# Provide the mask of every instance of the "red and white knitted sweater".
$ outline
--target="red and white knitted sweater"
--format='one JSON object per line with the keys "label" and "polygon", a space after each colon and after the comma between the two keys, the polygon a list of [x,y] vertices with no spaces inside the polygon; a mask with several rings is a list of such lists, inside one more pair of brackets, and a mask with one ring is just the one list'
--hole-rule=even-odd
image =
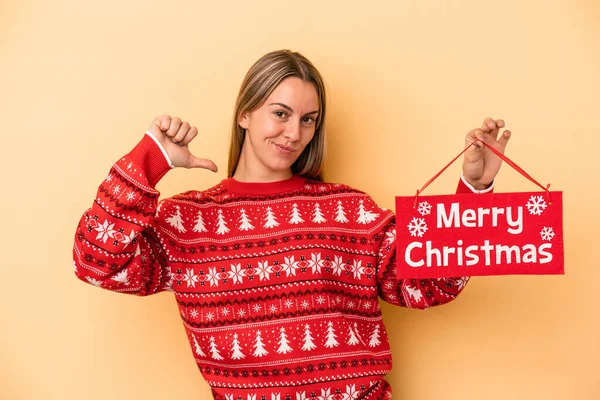
{"label": "red and white knitted sweater", "polygon": [[[274,183],[243,183],[230,178],[205,191],[189,191],[159,202],[159,192],[153,188],[170,167],[160,149],[147,134],[132,151],[115,163],[108,176],[100,186],[94,204],[82,216],[76,232],[74,248],[75,273],[81,280],[109,290],[143,296],[165,291],[174,293],[192,351],[200,371],[211,387],[215,398],[226,400],[325,400],[380,399],[391,396],[391,390],[384,378],[392,366],[390,349],[377,297],[392,304],[423,309],[452,301],[463,288],[469,278],[401,281],[395,277],[395,221],[393,212],[378,207],[368,195],[344,185],[318,182],[300,176]],[[457,192],[471,192],[461,180]]]}

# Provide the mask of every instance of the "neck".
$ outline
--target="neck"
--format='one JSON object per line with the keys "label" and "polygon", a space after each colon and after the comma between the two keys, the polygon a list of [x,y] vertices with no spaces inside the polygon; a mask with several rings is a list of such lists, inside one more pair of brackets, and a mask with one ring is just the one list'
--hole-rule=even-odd
{"label": "neck", "polygon": [[293,176],[293,174],[290,168],[284,170],[278,171],[269,170],[263,166],[261,167],[255,165],[251,165],[246,161],[246,157],[242,154],[239,161],[233,176],[234,179],[240,182],[271,182],[287,180]]}

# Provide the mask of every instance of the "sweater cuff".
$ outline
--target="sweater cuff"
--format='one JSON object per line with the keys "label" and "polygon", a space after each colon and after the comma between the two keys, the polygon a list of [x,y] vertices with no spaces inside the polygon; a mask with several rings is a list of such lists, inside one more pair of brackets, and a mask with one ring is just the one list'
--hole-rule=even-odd
{"label": "sweater cuff", "polygon": [[148,130],[149,131],[145,131],[146,135],[150,136],[159,148],[167,161],[171,168],[175,168],[175,166],[172,162],[166,150],[160,142],[152,132]]}
{"label": "sweater cuff", "polygon": [[478,190],[473,187],[472,185],[467,182],[463,175],[461,175],[461,180],[460,178],[456,192],[457,193],[475,193],[479,194],[488,193],[492,192],[494,187],[495,181],[492,182],[488,188],[482,190]]}
{"label": "sweater cuff", "polygon": [[145,176],[150,186],[154,188],[158,182],[171,168],[161,150],[150,136],[145,135],[142,139],[125,158],[130,160],[135,165],[141,168],[141,174]]}

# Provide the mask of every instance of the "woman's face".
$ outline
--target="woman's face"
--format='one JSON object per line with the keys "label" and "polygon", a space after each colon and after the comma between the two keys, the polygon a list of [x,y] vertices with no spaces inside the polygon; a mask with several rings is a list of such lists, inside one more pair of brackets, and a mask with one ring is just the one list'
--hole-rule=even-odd
{"label": "woman's face", "polygon": [[313,84],[296,77],[288,77],[281,82],[259,108],[251,112],[242,113],[238,121],[239,125],[246,130],[246,134],[241,155],[246,168],[251,169],[252,175],[266,178],[272,176],[290,173],[290,168],[314,136],[319,108],[319,100],[317,92]]}

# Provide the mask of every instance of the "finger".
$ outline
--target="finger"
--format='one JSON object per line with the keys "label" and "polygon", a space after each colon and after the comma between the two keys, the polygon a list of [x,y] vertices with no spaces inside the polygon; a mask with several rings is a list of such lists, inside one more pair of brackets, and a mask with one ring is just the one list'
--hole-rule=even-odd
{"label": "finger", "polygon": [[505,127],[505,122],[501,119],[494,120],[490,118],[486,118],[483,123],[482,130],[493,139],[498,140],[500,129]]}
{"label": "finger", "polygon": [[505,130],[502,135],[498,141],[498,142],[500,146],[500,151],[503,153],[510,138],[512,134],[511,131],[507,130]]}
{"label": "finger", "polygon": [[497,127],[496,122],[492,119],[488,117],[489,118],[485,118],[481,128],[483,131],[487,133],[497,129]]}
{"label": "finger", "polygon": [[189,168],[201,168],[208,169],[214,172],[215,172],[219,171],[216,165],[213,161],[207,159],[199,158],[192,156]]}
{"label": "finger", "polygon": [[171,117],[168,115],[161,115],[156,117],[155,117],[153,121],[152,120],[152,125],[157,127],[158,131],[163,132],[165,132],[168,128],[170,124]]}
{"label": "finger", "polygon": [[184,138],[182,142],[184,145],[188,145],[197,135],[198,133],[198,129],[195,127],[191,127],[191,128],[185,138]]}
{"label": "finger", "polygon": [[166,132],[168,129],[170,125],[171,121],[171,116],[169,115],[163,115],[159,117],[160,125],[159,125],[161,129],[162,132]]}
{"label": "finger", "polygon": [[[495,140],[497,139],[499,131],[501,127],[497,122],[502,120],[496,120],[496,121],[490,118],[486,118],[482,126],[482,130],[484,131],[486,137],[492,138]],[[503,120],[502,122],[502,126],[504,126]]]}
{"label": "finger", "polygon": [[168,129],[165,133],[168,137],[173,138],[175,137],[180,127],[182,122],[180,118],[179,117],[175,117],[171,119],[170,125]]}
{"label": "finger", "polygon": [[483,129],[477,128],[469,132],[468,136],[468,140],[471,142],[475,142],[474,146],[478,148],[483,148],[484,145],[476,140],[485,141],[485,138]]}
{"label": "finger", "polygon": [[183,140],[186,136],[190,128],[190,124],[187,122],[182,122],[174,138],[173,139],[174,142],[178,143],[183,142]]}
{"label": "finger", "polygon": [[500,129],[504,128],[504,120],[498,119],[494,121],[496,125],[496,129],[491,130],[490,133],[490,138],[491,136],[494,140],[498,140],[498,138],[500,135]]}

